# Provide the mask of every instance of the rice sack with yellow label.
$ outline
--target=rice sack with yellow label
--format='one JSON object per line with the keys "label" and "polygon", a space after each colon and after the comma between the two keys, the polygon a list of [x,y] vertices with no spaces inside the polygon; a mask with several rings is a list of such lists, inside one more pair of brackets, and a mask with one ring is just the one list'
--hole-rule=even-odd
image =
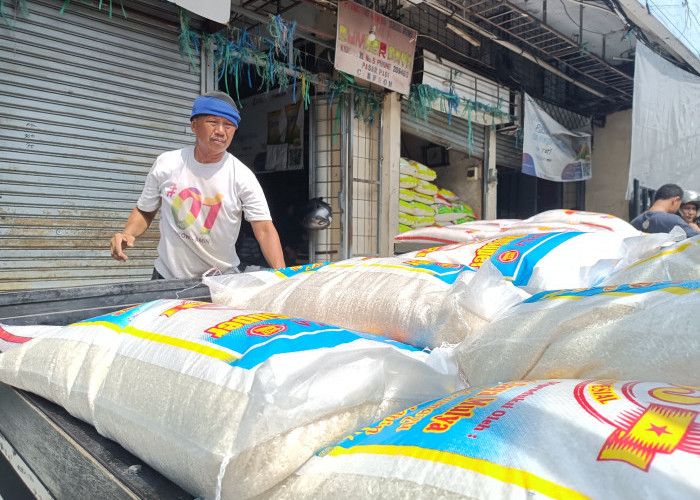
{"label": "rice sack with yellow label", "polygon": [[468,383],[477,385],[499,381],[532,378],[632,378],[642,380],[673,380],[679,383],[700,385],[700,330],[697,326],[697,312],[700,308],[700,281],[643,283],[546,292],[535,295],[505,311],[479,332],[465,339],[456,349],[460,367]]}
{"label": "rice sack with yellow label", "polygon": [[[231,293],[232,300],[225,304],[235,307],[264,310],[277,313],[297,316],[381,335],[422,348],[439,346],[444,342],[455,344],[484,326],[489,321],[475,313],[471,307],[465,307],[460,300],[474,273],[463,265],[438,263],[422,259],[359,257],[329,264],[301,278],[294,277],[284,280],[253,295]],[[503,306],[522,299],[518,296],[510,296],[505,292]]]}
{"label": "rice sack with yellow label", "polygon": [[215,499],[239,499],[261,494],[295,470],[319,449],[372,422],[405,407],[463,388],[449,350],[438,349],[428,353],[381,337],[282,315],[237,309],[208,303],[176,300],[160,300],[60,328],[0,354],[0,381],[37,394],[64,407],[73,415],[93,425],[103,435],[115,441],[196,497]]}
{"label": "rice sack with yellow label", "polygon": [[573,499],[647,498],[692,499],[700,496],[700,388],[660,382],[577,380],[518,381],[469,388],[404,410],[377,422],[319,453],[267,496],[273,499],[389,498],[396,499]]}

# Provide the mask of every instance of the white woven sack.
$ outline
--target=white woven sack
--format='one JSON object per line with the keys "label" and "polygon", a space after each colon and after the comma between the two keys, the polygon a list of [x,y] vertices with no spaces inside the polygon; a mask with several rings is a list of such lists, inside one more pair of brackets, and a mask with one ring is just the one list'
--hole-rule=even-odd
{"label": "white woven sack", "polygon": [[[484,326],[489,320],[477,313],[472,301],[467,305],[460,299],[469,289],[474,273],[463,266],[452,264],[437,264],[426,260],[395,258],[356,258],[333,263],[300,277],[292,277],[252,295],[231,293],[232,300],[225,304],[235,307],[257,309],[297,316],[381,335],[422,348],[440,346],[444,342],[455,344]],[[523,299],[511,284],[503,284],[511,288],[501,293],[501,307],[505,308]]]}
{"label": "white woven sack", "polygon": [[502,236],[522,235],[549,232],[566,232],[570,231],[583,232],[613,232],[611,229],[588,224],[555,222],[547,223],[526,222],[515,219],[500,219],[491,221],[472,221],[461,224],[452,224],[443,228],[434,228],[416,229],[395,237],[395,241],[405,241],[448,244],[453,243],[463,243],[486,239],[493,237]]}
{"label": "white woven sack", "polygon": [[606,380],[583,380],[518,381],[470,388],[402,411],[375,423],[318,454],[266,497],[279,500],[359,498],[427,500],[440,499],[659,499],[694,499],[700,497],[700,388],[661,382],[616,381]]}
{"label": "white woven sack", "polygon": [[220,275],[214,275],[207,273],[202,276],[202,283],[208,286],[212,301],[219,304],[225,304],[239,302],[241,297],[249,297],[268,287],[296,275],[300,281],[307,275],[328,264],[326,261],[321,263],[307,264],[278,269],[269,269],[240,273]]}
{"label": "white woven sack", "polygon": [[601,285],[609,285],[645,282],[678,281],[700,279],[700,235],[685,239],[685,235],[682,240],[659,249],[656,253],[646,258],[641,259],[615,272],[604,280]]}
{"label": "white woven sack", "polygon": [[632,378],[642,380],[670,380],[683,384],[700,385],[700,330],[697,326],[697,312],[700,308],[700,280],[679,283],[637,284],[546,292],[538,294],[507,310],[479,332],[467,338],[456,349],[460,368],[469,384],[476,385],[505,380],[563,378]]}
{"label": "white woven sack", "polygon": [[0,322],[0,353],[4,352],[12,348],[17,347],[44,333],[49,333],[60,328],[59,326],[43,325],[7,325]]}
{"label": "white woven sack", "polygon": [[462,388],[450,349],[438,349],[429,353],[380,337],[275,314],[241,310],[199,302],[162,300],[67,326],[0,354],[0,381],[52,400],[121,445],[193,495],[203,498],[247,498],[261,493],[289,475],[318,450],[356,430],[403,407]]}
{"label": "white woven sack", "polygon": [[542,223],[553,223],[555,222],[586,225],[594,229],[609,230],[625,236],[637,236],[643,233],[635,229],[630,223],[613,215],[602,213],[563,209],[554,209],[537,214],[525,220],[525,222]]}

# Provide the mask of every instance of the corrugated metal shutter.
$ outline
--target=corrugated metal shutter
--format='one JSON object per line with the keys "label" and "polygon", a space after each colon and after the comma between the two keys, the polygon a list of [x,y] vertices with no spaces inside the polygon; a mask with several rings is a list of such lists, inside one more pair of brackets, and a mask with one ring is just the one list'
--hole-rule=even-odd
{"label": "corrugated metal shutter", "polygon": [[522,166],[522,137],[518,140],[515,135],[508,135],[500,133],[496,135],[496,164],[499,166],[503,166],[513,168],[520,170]]}
{"label": "corrugated metal shutter", "polygon": [[[167,2],[123,1],[129,18],[125,19],[117,2],[111,19],[106,10],[72,1],[61,15],[62,0],[33,0],[28,3],[30,14],[27,18],[17,11],[13,31],[0,24],[0,178],[0,290],[84,285],[150,278],[158,239],[157,222],[130,251],[128,263],[117,263],[109,255],[109,239],[114,232],[121,230],[140,193],[149,168],[158,153],[193,143],[188,120],[191,102],[200,93],[200,75],[179,52],[177,10]],[[5,1],[5,12],[11,20],[14,12]]]}
{"label": "corrugated metal shutter", "polygon": [[484,154],[485,132],[485,126],[472,123],[471,130],[471,150],[470,145],[469,121],[463,118],[452,116],[451,121],[447,114],[435,110],[428,112],[427,120],[412,116],[408,111],[407,103],[405,101],[402,105],[401,124],[402,130],[425,139],[433,143],[467,153],[473,156],[481,158]]}

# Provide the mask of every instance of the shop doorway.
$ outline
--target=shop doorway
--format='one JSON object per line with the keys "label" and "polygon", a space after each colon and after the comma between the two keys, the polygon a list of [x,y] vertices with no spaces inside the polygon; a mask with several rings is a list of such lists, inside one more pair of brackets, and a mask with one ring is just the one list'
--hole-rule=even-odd
{"label": "shop doorway", "polygon": [[[239,87],[239,95],[229,92],[239,105],[242,120],[229,151],[254,172],[264,192],[274,224],[279,234],[285,257],[285,265],[292,266],[309,262],[309,237],[301,222],[304,208],[309,199],[308,132],[309,113],[301,99],[301,84],[291,85],[284,89],[276,88],[260,92],[254,82],[250,88]],[[240,269],[267,266],[250,224],[244,219],[236,246],[241,261]]]}
{"label": "shop doorway", "polygon": [[555,209],[585,210],[585,181],[575,182],[555,182],[524,174],[519,170],[507,167],[497,166],[498,177],[497,192],[497,219],[524,219],[545,211]]}

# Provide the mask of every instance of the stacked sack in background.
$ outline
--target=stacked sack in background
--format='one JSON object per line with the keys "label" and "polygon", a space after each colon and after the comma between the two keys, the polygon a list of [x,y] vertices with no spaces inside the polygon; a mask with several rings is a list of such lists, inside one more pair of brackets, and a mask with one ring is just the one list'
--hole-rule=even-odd
{"label": "stacked sack in background", "polygon": [[93,425],[99,433],[118,443],[196,497],[214,499],[248,498],[262,493],[289,475],[320,449],[357,430],[404,408],[463,388],[450,350],[436,349],[429,353],[381,337],[278,314],[235,309],[203,302],[176,300],[160,300],[40,333],[37,337],[0,354],[0,381],[41,396],[64,407],[70,414]]}
{"label": "stacked sack in background", "polygon": [[401,158],[400,163],[399,221],[399,232],[401,233],[422,227],[451,225],[476,219],[476,216],[470,206],[459,200],[455,193],[439,187],[433,183],[437,175],[435,171],[417,161]]}
{"label": "stacked sack in background", "polygon": [[266,497],[276,499],[387,498],[404,499],[478,499],[547,498],[568,499],[645,498],[694,499],[700,492],[700,389],[665,382],[598,380],[555,379],[534,381],[516,381],[473,387],[418,405],[409,407],[355,433],[318,454]]}
{"label": "stacked sack in background", "polygon": [[513,234],[431,248],[402,254],[404,258],[424,259],[438,263],[460,264],[476,271],[486,262],[491,262],[501,273],[503,277],[529,293],[560,288],[587,287],[597,285],[614,271],[627,264],[642,258],[675,241],[675,236],[664,234],[625,237],[615,232],[607,231],[584,232],[556,231],[524,234]]}
{"label": "stacked sack in background", "polygon": [[608,214],[572,210],[556,209],[540,213],[527,219],[504,219],[471,221],[442,227],[437,226],[421,228],[398,234],[395,238],[395,242],[408,242],[418,244],[444,244],[469,242],[499,236],[507,236],[556,231],[603,232],[613,232],[621,236],[637,236],[643,234],[626,221]]}

